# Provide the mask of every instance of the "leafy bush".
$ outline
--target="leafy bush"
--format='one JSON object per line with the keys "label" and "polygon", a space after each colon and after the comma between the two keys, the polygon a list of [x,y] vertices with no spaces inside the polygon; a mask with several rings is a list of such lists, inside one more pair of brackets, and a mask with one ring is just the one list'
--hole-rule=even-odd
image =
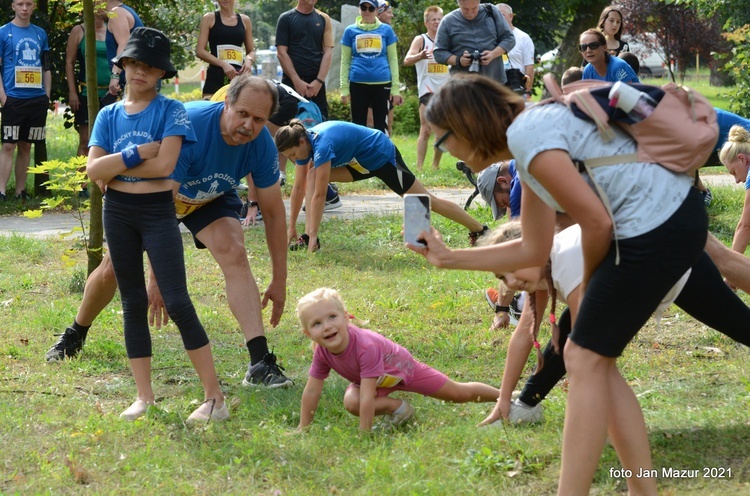
{"label": "leafy bush", "polygon": [[174,99],[182,102],[197,101],[202,99],[202,92],[200,88],[187,92],[173,93],[165,94],[166,97]]}
{"label": "leafy bush", "polygon": [[342,103],[340,92],[339,90],[327,90],[328,112],[328,120],[334,120],[351,122],[350,106]]}
{"label": "leafy bush", "polygon": [[726,66],[732,73],[736,82],[736,88],[730,99],[730,110],[742,116],[750,115],[750,25],[746,25],[724,35],[728,40],[734,44],[734,48],[732,49],[733,57]]}
{"label": "leafy bush", "polygon": [[419,108],[419,101],[417,96],[411,93],[403,92],[402,95],[404,100],[402,105],[394,108],[394,115],[393,130],[394,134],[418,134],[420,129]]}

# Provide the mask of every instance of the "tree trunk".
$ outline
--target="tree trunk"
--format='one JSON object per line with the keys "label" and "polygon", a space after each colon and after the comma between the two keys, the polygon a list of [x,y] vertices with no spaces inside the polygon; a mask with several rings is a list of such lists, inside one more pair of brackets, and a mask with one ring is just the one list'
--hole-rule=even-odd
{"label": "tree trunk", "polygon": [[568,68],[572,66],[580,66],[582,62],[582,57],[578,49],[580,34],[590,28],[596,27],[601,11],[612,3],[608,0],[594,0],[591,4],[578,10],[565,35],[561,43],[560,50],[552,71],[560,75]]}
{"label": "tree trunk", "polygon": [[[98,186],[93,183],[89,183],[88,189],[90,193],[90,211],[89,238],[87,251],[88,259],[88,275],[97,268],[101,262],[103,255],[102,195]],[[87,94],[90,96],[88,100],[88,112],[90,127],[92,129],[99,109],[99,104],[97,82],[96,55],[96,37],[85,35],[85,61]],[[83,0],[83,6],[85,33],[96,33],[94,7],[93,0]]]}

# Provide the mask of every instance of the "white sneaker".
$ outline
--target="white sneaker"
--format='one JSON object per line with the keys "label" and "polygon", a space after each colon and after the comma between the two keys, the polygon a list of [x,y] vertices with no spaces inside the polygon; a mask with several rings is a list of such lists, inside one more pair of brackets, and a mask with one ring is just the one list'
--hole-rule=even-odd
{"label": "white sneaker", "polygon": [[138,399],[129,407],[119,415],[120,418],[129,421],[134,421],[146,414],[149,404],[139,399]]}
{"label": "white sneaker", "polygon": [[528,423],[541,423],[543,420],[542,404],[540,403],[533,407],[528,406],[520,400],[516,399],[511,404],[508,422],[515,424]]}
{"label": "white sneaker", "polygon": [[402,405],[403,409],[400,414],[392,413],[387,415],[386,418],[394,427],[398,427],[404,424],[413,417],[415,411],[414,407],[409,404],[406,400],[402,400]]}

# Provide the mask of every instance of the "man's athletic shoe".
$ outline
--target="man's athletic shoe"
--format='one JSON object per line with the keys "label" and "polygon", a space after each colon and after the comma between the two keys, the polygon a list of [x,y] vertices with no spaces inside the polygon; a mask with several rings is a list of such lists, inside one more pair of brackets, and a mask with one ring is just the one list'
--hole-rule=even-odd
{"label": "man's athletic shoe", "polygon": [[484,225],[482,230],[477,232],[469,232],[469,242],[470,246],[474,246],[476,245],[479,238],[489,232],[489,227],[486,225]]}
{"label": "man's athletic shoe", "polygon": [[[337,192],[336,195],[330,200],[326,200],[324,208],[324,213],[341,207],[342,203]],[[306,208],[303,204],[302,210],[306,213]]]}
{"label": "man's athletic shoe", "polygon": [[75,329],[68,327],[63,334],[58,334],[60,337],[58,341],[46,354],[46,360],[49,362],[63,360],[67,357],[73,357],[79,352],[80,352],[85,342],[85,338],[81,338],[79,334]]}
{"label": "man's athletic shoe", "polygon": [[276,363],[276,356],[270,352],[263,357],[263,359],[254,365],[248,364],[248,370],[242,382],[243,386],[264,386],[270,388],[290,387],[294,382],[282,373],[284,369]]}
{"label": "man's athletic shoe", "polygon": [[[306,234],[301,234],[297,240],[289,245],[289,250],[293,251],[304,250],[308,249],[309,241],[309,236]],[[314,252],[320,250],[321,245],[320,238],[317,238]]]}
{"label": "man's athletic shoe", "polygon": [[543,420],[542,404],[540,403],[533,407],[528,406],[519,399],[515,399],[511,404],[509,416],[509,422],[516,424],[525,423],[541,423]]}

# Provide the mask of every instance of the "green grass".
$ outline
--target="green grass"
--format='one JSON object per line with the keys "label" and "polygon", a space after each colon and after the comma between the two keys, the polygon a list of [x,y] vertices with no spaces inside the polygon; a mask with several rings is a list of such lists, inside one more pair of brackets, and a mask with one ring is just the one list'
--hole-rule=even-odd
{"label": "green grass", "polygon": [[[77,268],[67,268],[59,261],[67,243],[0,236],[0,442],[4,449],[0,472],[0,494],[138,494],[146,488],[155,494],[479,494],[536,495],[554,493],[558,474],[565,398],[564,382],[557,386],[545,402],[546,423],[535,427],[475,428],[490,410],[491,404],[452,405],[416,395],[407,395],[417,409],[415,420],[402,432],[359,435],[358,420],[345,411],[341,401],[347,384],[337,376],[328,380],[312,430],[302,435],[290,434],[298,422],[299,400],[311,358],[309,342],[300,331],[293,312],[297,298],[324,284],[339,289],[354,317],[408,348],[418,358],[460,381],[479,380],[498,386],[510,332],[488,332],[491,318],[481,291],[494,282],[490,274],[438,270],[402,247],[399,215],[349,221],[335,218],[324,223],[325,250],[313,256],[297,252],[289,254],[288,306],[278,328],[267,331],[269,342],[297,385],[286,391],[248,390],[240,386],[248,358],[238,327],[227,306],[220,270],[207,252],[197,250],[184,238],[189,287],[201,319],[211,337],[219,377],[232,407],[229,421],[194,430],[183,423],[203,393],[173,324],[153,334],[155,356],[153,378],[158,404],[145,419],[132,423],[121,422],[117,415],[133,401],[134,388],[124,351],[119,300],[115,300],[94,323],[82,357],[54,365],[45,364],[42,356],[73,317],[82,295],[70,289],[86,262],[79,252]],[[749,350],[691,320],[673,307],[658,326],[649,321],[619,362],[624,375],[640,398],[649,429],[655,466],[679,469],[731,467],[732,479],[659,479],[660,491],[674,495],[745,494],[750,483],[750,381]],[[742,200],[741,188],[715,188],[716,203],[711,209],[712,227],[731,234]],[[262,289],[270,281],[269,261],[262,229],[247,230],[246,245],[254,273]],[[610,468],[620,468],[613,450],[607,447],[596,475],[592,494],[610,495],[626,490],[622,480],[610,477]],[[438,217],[435,224],[453,246],[465,246],[465,230]],[[723,356],[707,358],[704,347],[721,348]],[[475,211],[481,221],[490,222],[488,209]]]}
{"label": "green grass", "polygon": [[[231,405],[232,419],[203,429],[187,428],[183,422],[203,393],[173,325],[153,333],[155,355],[153,377],[158,404],[144,420],[125,424],[116,416],[133,401],[134,387],[124,350],[119,299],[115,300],[95,322],[82,357],[54,365],[44,364],[44,353],[73,318],[82,296],[77,290],[86,261],[80,251],[73,269],[60,262],[62,255],[73,243],[0,236],[0,445],[4,446],[0,469],[0,494],[138,494],[145,488],[156,494],[476,494],[539,495],[556,491],[566,391],[562,381],[545,401],[546,422],[536,427],[475,428],[493,405],[454,405],[408,394],[418,413],[403,432],[360,435],[357,419],[345,412],[341,402],[347,384],[337,376],[328,380],[312,430],[303,435],[291,435],[299,419],[299,400],[311,358],[309,341],[302,335],[293,314],[297,298],[324,284],[340,290],[350,310],[363,324],[406,346],[416,357],[460,381],[479,380],[498,386],[510,332],[488,332],[491,317],[481,292],[494,281],[489,274],[437,270],[401,246],[399,216],[373,217],[352,221],[334,218],[323,224],[325,250],[311,257],[304,253],[290,253],[287,309],[278,328],[267,331],[269,342],[297,385],[286,391],[247,390],[240,385],[248,359],[238,327],[228,308],[220,269],[207,252],[195,250],[190,239],[184,238],[189,286],[200,317],[211,337],[218,374]],[[731,468],[732,478],[660,478],[660,493],[678,495],[746,494],[750,485],[750,357],[747,350],[672,308],[658,326],[649,321],[618,363],[641,401],[649,431],[655,467],[676,469]],[[712,187],[715,200],[709,211],[712,231],[729,244],[745,197],[739,186]],[[270,281],[269,258],[262,229],[247,230],[246,245],[255,277],[262,289]],[[625,493],[624,480],[611,477],[609,471],[620,467],[613,449],[606,447],[591,493],[604,495]],[[420,178],[429,188],[467,186],[447,155],[440,170],[420,173]],[[77,135],[51,117],[50,157],[63,157],[75,150]],[[452,246],[466,246],[465,229],[438,218],[434,223]],[[342,186],[342,193],[386,191],[375,180]],[[396,142],[409,165],[414,165],[414,137],[396,136]],[[479,220],[489,223],[491,214],[485,206],[472,211]],[[725,354],[711,358],[704,348],[717,347]]]}

